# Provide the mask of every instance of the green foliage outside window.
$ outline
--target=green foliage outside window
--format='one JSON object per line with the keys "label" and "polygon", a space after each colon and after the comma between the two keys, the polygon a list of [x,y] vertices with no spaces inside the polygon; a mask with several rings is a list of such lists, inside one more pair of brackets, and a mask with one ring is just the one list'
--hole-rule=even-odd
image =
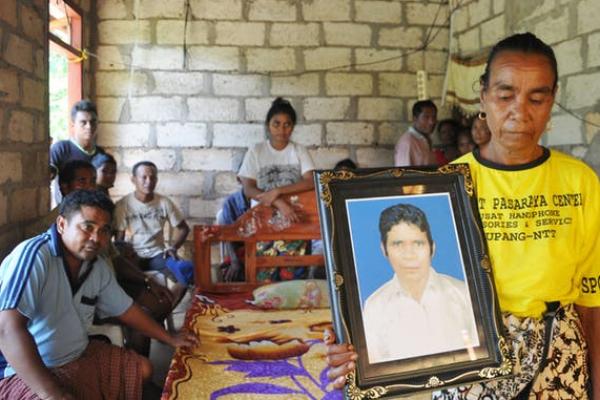
{"label": "green foliage outside window", "polygon": [[49,58],[49,102],[50,136],[54,142],[68,138],[69,126],[69,109],[67,92],[68,82],[68,61],[66,56],[57,52],[51,50]]}

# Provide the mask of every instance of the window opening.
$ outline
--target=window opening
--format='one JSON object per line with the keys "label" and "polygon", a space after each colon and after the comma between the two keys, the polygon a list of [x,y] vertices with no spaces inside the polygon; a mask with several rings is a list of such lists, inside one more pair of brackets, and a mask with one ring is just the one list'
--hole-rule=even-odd
{"label": "window opening", "polygon": [[69,138],[70,107],[76,102],[82,98],[82,57],[84,53],[82,49],[82,12],[67,0],[49,0],[49,89],[50,135],[53,142]]}

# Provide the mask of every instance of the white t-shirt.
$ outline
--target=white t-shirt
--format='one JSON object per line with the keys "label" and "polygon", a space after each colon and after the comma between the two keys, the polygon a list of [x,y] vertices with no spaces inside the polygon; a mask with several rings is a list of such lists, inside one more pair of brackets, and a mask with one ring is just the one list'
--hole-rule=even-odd
{"label": "white t-shirt", "polygon": [[134,249],[139,256],[143,258],[150,258],[159,254],[166,249],[163,230],[167,220],[173,228],[179,225],[184,219],[181,212],[170,199],[158,194],[154,194],[153,200],[147,203],[144,203],[135,198],[134,193],[130,193],[119,200],[116,204],[114,215],[114,228],[118,231],[125,231],[125,240],[131,243]]}
{"label": "white t-shirt", "polygon": [[305,147],[290,141],[286,147],[282,150],[275,150],[268,141],[257,144],[249,149],[245,156],[238,175],[242,177],[256,180],[258,190],[267,191],[279,187],[290,185],[300,181],[303,174],[314,169],[314,164],[310,155]]}
{"label": "white t-shirt", "polygon": [[431,267],[429,278],[420,301],[415,300],[401,285],[396,274],[367,298],[363,312],[363,317],[369,362],[374,363],[441,353],[479,345],[473,313],[465,283],[447,275],[438,273]]}

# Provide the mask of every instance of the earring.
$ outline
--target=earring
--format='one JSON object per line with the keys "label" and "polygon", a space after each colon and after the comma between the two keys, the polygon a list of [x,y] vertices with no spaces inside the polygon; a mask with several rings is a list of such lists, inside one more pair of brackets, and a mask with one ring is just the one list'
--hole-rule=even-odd
{"label": "earring", "polygon": [[479,113],[478,111],[477,118],[481,120],[486,120],[487,115],[486,114],[485,112],[481,111]]}

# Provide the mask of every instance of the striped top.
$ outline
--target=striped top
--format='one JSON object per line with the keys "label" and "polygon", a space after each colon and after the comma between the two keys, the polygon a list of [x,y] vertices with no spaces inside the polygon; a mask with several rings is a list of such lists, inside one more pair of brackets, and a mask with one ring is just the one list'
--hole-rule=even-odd
{"label": "striped top", "polygon": [[[63,259],[63,245],[54,224],[48,231],[21,243],[7,256],[0,267],[0,310],[16,309],[28,319],[27,329],[34,339],[41,357],[47,367],[54,367],[63,365],[78,358],[88,345],[87,329],[92,323],[95,311],[102,317],[117,316],[122,314],[132,305],[132,301],[119,286],[109,268],[105,259],[100,257],[88,262],[84,262],[80,270],[80,278],[90,269],[89,275],[73,295]],[[12,376],[15,372],[0,352],[0,378]]]}

